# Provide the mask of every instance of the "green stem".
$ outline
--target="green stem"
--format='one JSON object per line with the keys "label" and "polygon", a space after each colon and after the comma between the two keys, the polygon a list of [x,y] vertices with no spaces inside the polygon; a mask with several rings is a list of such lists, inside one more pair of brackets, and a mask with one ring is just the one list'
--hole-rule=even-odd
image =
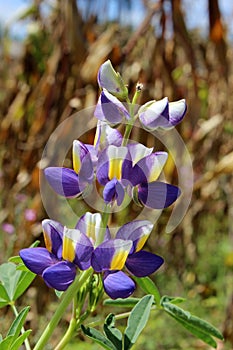
{"label": "green stem", "polygon": [[[24,342],[26,350],[31,350],[30,344],[27,338],[24,340]],[[18,317],[19,314],[17,309],[16,308],[14,304],[11,304],[11,307],[16,317]],[[21,329],[21,334],[24,334],[25,332],[25,330],[23,326]]]}
{"label": "green stem", "polygon": [[140,89],[136,88],[136,90],[132,100],[132,104],[127,97],[127,103],[130,105],[129,110],[130,117],[129,124],[126,125],[124,136],[122,142],[122,146],[126,146],[128,142],[129,137],[134,124],[135,119],[134,112],[134,107],[137,102],[138,99],[140,95],[141,91]]}
{"label": "green stem", "polygon": [[91,268],[82,273],[81,275],[76,277],[74,281],[65,293],[63,294],[61,302],[49,323],[48,324],[42,335],[34,348],[34,350],[43,350],[45,345],[51,336],[54,330],[62,317],[71,301],[74,297],[78,290],[85,282],[91,275],[93,273],[93,269]]}
{"label": "green stem", "polygon": [[127,124],[126,126],[124,135],[122,141],[122,146],[126,146],[127,145],[130,134],[133,127],[133,124],[129,123],[131,124]]}

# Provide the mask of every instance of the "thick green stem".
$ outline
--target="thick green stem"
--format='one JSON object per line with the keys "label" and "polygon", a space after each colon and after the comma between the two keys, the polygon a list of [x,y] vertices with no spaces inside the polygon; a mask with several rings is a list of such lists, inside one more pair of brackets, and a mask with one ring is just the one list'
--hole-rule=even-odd
{"label": "thick green stem", "polygon": [[61,319],[67,308],[77,292],[85,282],[91,275],[93,273],[93,269],[91,268],[82,273],[81,275],[76,277],[74,281],[68,289],[63,295],[61,301],[61,302],[52,318],[48,324],[42,335],[34,348],[34,350],[43,350],[45,345],[51,336],[54,330]]}
{"label": "thick green stem", "polygon": [[[31,350],[30,344],[27,338],[24,340],[24,342],[26,350]],[[11,307],[16,317],[18,317],[19,314],[17,309],[16,308],[14,304],[11,304]],[[25,330],[23,326],[21,329],[21,334],[24,334],[25,332]]]}

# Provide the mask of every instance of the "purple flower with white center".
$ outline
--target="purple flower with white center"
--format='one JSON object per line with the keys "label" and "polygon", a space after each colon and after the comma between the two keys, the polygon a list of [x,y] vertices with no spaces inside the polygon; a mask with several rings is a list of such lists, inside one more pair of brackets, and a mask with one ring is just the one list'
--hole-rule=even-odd
{"label": "purple flower with white center", "polygon": [[171,129],[182,121],[185,115],[187,108],[186,103],[184,99],[174,102],[168,102],[168,98],[166,97],[161,100],[157,101],[150,101],[145,104],[139,108],[138,112],[139,118],[141,122],[144,127],[150,130],[154,130],[158,128]]}
{"label": "purple flower with white center", "polygon": [[103,197],[106,203],[110,203],[116,200],[119,206],[123,201],[125,193],[125,189],[127,186],[127,192],[130,193],[137,204],[144,205],[150,208],[157,209],[162,209],[168,207],[177,199],[180,194],[179,188],[177,187],[157,180],[167,159],[167,152],[160,152],[152,153],[152,149],[146,147],[140,144],[136,143],[124,147],[108,146],[101,154],[97,166],[97,171],[96,175],[100,184],[104,186]]}
{"label": "purple flower with white center", "polygon": [[110,93],[120,98],[124,99],[127,97],[128,93],[127,87],[125,85],[119,73],[116,72],[113,67],[110,60],[108,60],[102,64],[99,69],[97,77],[98,83],[100,87],[100,88],[108,90]]}
{"label": "purple flower with white center", "polygon": [[77,267],[82,270],[87,270],[90,266],[90,260],[94,248],[88,236],[78,230],[71,230],[64,227],[59,223],[55,221],[46,219],[42,222],[45,244],[46,248],[39,247],[22,249],[20,252],[20,256],[27,267],[34,273],[42,276],[42,277],[48,286],[61,291],[65,291],[73,281],[75,279]]}
{"label": "purple flower with white center", "polygon": [[155,254],[142,250],[143,247],[153,227],[153,226],[149,221],[143,220],[133,221],[122,226],[118,231],[115,239],[108,240],[96,247],[92,255],[91,263],[94,270],[98,273],[103,273],[103,283],[105,291],[112,299],[129,297],[135,291],[135,283],[131,278],[122,271],[125,266],[129,273],[138,277],[145,277],[155,272],[164,262],[163,258]]}

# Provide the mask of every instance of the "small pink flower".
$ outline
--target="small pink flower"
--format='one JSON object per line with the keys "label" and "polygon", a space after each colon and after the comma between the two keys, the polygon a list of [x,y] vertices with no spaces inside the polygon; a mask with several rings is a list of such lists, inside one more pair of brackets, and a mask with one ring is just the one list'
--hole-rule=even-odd
{"label": "small pink flower", "polygon": [[15,229],[15,228],[12,224],[5,222],[7,223],[3,223],[2,226],[2,230],[6,233],[10,234],[10,235],[14,233]]}
{"label": "small pink flower", "polygon": [[26,209],[24,213],[24,216],[26,220],[32,222],[30,221],[35,221],[37,217],[36,215],[36,211],[33,209]]}

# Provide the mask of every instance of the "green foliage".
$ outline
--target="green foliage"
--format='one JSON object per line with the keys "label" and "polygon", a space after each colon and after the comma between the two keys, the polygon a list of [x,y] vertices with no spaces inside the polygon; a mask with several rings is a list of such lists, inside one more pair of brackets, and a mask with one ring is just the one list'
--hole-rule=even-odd
{"label": "green foliage", "polygon": [[153,281],[148,277],[139,278],[135,276],[133,278],[146,294],[150,294],[153,295],[157,306],[158,308],[160,305],[160,301],[161,297],[157,287]]}
{"label": "green foliage", "polygon": [[138,303],[140,299],[138,298],[128,297],[130,298],[124,299],[120,298],[113,300],[115,299],[106,299],[103,304],[107,306],[111,306],[126,307],[132,308],[133,307]]}
{"label": "green foliage", "polygon": [[127,327],[125,331],[124,340],[124,350],[126,350],[130,349],[137,339],[147,322],[149,317],[152,304],[154,299],[152,295],[146,295],[139,301],[133,309],[129,317]]}
{"label": "green foliage", "polygon": [[172,317],[184,327],[191,333],[209,345],[215,348],[218,346],[212,336],[217,338],[223,341],[223,335],[213,326],[209,323],[195,316],[179,307],[173,303],[168,301],[167,297],[163,297],[161,300],[161,305],[168,315]]}
{"label": "green foliage", "polygon": [[36,275],[27,269],[26,271],[22,271],[18,270],[16,265],[11,262],[1,264],[0,269],[0,296],[1,294],[0,301],[0,307],[6,306],[6,305],[14,303],[24,292],[32,282]]}
{"label": "green foliage", "polygon": [[[105,336],[94,328],[90,327],[81,326],[83,333],[106,349],[113,350],[129,350],[135,343],[145,326],[147,322],[149,317],[152,304],[153,304],[154,298],[152,295],[147,295],[137,302],[137,303],[132,310],[129,316],[126,329],[125,330],[123,338],[121,331],[115,327],[115,316],[112,314],[108,315],[106,319],[103,327]],[[122,299],[120,299],[118,306],[122,304]]]}
{"label": "green foliage", "polygon": [[20,336],[20,333],[22,330],[25,320],[30,308],[29,307],[25,307],[17,316],[13,322],[7,334],[5,339],[1,338],[0,343],[0,349],[3,350],[18,350],[23,343],[27,338],[31,332],[31,330],[27,330],[25,333],[24,330]]}

